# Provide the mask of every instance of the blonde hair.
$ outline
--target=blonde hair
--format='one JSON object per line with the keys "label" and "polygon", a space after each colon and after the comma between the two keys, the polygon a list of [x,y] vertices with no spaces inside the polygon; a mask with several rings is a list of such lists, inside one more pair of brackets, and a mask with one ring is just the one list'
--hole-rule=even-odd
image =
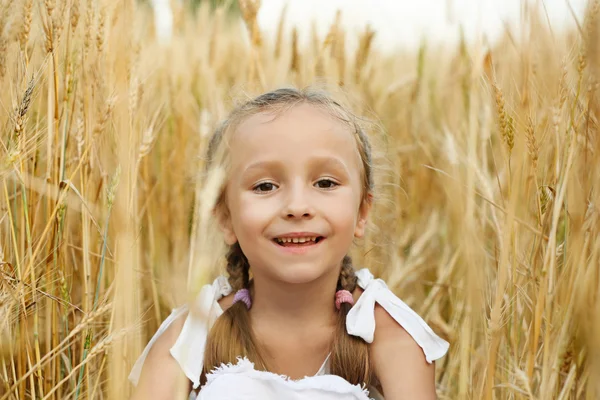
{"label": "blonde hair", "polygon": [[[322,109],[346,125],[355,137],[362,164],[362,202],[368,202],[374,188],[372,153],[370,142],[357,117],[323,90],[309,89],[282,88],[263,94],[236,107],[225,121],[215,131],[208,146],[206,162],[206,170],[227,164],[226,137],[234,131],[239,124],[251,116],[263,112],[280,113],[300,104],[308,104]],[[204,358],[202,381],[207,373],[224,363],[235,363],[238,357],[246,357],[252,361],[257,369],[268,370],[268,366],[263,357],[252,332],[248,310],[243,302],[237,302],[230,306],[215,322],[208,335]],[[340,376],[353,384],[373,384],[374,377],[369,356],[368,344],[361,338],[349,335],[346,330],[346,317],[352,305],[344,302],[339,310],[335,337],[332,343],[330,359],[330,373]],[[226,257],[228,278],[233,291],[250,287],[250,265],[240,246],[236,243],[230,247]],[[358,284],[351,258],[347,254],[342,261],[337,288],[353,292]],[[224,187],[220,193],[216,207],[226,214]],[[332,308],[335,301],[332,297]]]}

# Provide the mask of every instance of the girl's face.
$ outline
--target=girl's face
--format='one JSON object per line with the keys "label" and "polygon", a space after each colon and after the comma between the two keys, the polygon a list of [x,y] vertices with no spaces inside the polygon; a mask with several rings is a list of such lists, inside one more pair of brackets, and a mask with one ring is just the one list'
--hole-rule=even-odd
{"label": "girl's face", "polygon": [[319,108],[302,103],[275,117],[271,114],[263,113],[252,116],[242,123],[233,135],[230,146],[232,166],[230,177],[226,188],[228,215],[223,224],[226,242],[230,245],[238,241],[250,264],[253,275],[258,279],[262,276],[270,280],[291,283],[309,283],[327,274],[338,273],[341,261],[348,252],[354,238],[363,236],[370,204],[362,202],[362,164],[355,140],[347,127]]}

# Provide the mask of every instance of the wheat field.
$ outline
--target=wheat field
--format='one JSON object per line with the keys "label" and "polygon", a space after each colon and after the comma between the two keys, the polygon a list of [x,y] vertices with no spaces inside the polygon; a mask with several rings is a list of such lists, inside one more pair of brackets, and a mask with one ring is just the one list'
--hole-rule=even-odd
{"label": "wheat field", "polygon": [[374,31],[367,29],[358,36],[358,48],[348,45],[351,35],[335,21],[324,39],[314,34],[308,46],[301,46],[297,31],[287,29],[284,14],[276,36],[261,35],[256,19],[259,1],[240,0],[239,14],[203,3],[193,10],[187,5],[175,9],[175,30],[169,46],[156,40],[150,6],[131,0],[0,0],[0,399],[126,399],[131,391],[127,378],[131,366],[170,309],[182,303],[219,271],[216,263],[208,263],[205,189],[200,184],[203,151],[213,129],[232,107],[234,99],[285,85],[302,87],[316,83],[339,86],[357,113],[370,120],[382,154],[380,201],[375,207],[370,234],[355,251],[356,262],[379,275],[451,345],[448,355],[436,363],[439,399],[595,399],[600,397],[600,173],[600,56],[599,1],[591,1],[585,17],[571,32],[556,34],[541,15],[525,15],[523,33],[507,34],[494,46],[481,42],[442,47],[426,43],[415,53],[379,54],[373,46]]}

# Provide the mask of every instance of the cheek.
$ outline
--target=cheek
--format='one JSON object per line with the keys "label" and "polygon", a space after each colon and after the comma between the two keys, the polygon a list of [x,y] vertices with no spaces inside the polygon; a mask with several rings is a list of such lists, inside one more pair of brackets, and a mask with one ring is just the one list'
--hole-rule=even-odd
{"label": "cheek", "polygon": [[251,232],[262,231],[268,222],[272,219],[275,208],[275,206],[265,199],[258,199],[250,195],[240,195],[232,205],[232,210],[235,210],[235,213],[232,212],[233,225],[236,233],[241,234],[244,232]]}
{"label": "cheek", "polygon": [[349,196],[344,196],[344,198],[331,199],[326,202],[327,210],[325,210],[326,217],[334,226],[338,233],[346,232],[350,238],[353,234],[357,218],[357,206],[353,198]]}

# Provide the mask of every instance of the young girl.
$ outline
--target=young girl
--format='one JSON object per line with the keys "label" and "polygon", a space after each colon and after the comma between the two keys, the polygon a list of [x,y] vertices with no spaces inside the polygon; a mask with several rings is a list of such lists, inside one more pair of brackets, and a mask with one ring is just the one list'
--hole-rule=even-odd
{"label": "young girl", "polygon": [[229,249],[227,256],[228,278],[221,277],[203,287],[193,306],[201,312],[188,312],[187,306],[176,309],[163,323],[133,368],[130,379],[137,387],[134,399],[172,399],[181,372],[187,379],[191,398],[206,399],[353,399],[382,398],[389,399],[435,399],[434,361],[446,354],[449,344],[435,334],[423,320],[366,269],[356,271],[348,254],[354,239],[363,236],[374,194],[373,172],[370,141],[352,114],[322,91],[312,90],[279,89],[262,95],[238,107],[215,133],[209,144],[207,162],[209,168],[220,166],[226,168],[227,178],[214,211]]}

